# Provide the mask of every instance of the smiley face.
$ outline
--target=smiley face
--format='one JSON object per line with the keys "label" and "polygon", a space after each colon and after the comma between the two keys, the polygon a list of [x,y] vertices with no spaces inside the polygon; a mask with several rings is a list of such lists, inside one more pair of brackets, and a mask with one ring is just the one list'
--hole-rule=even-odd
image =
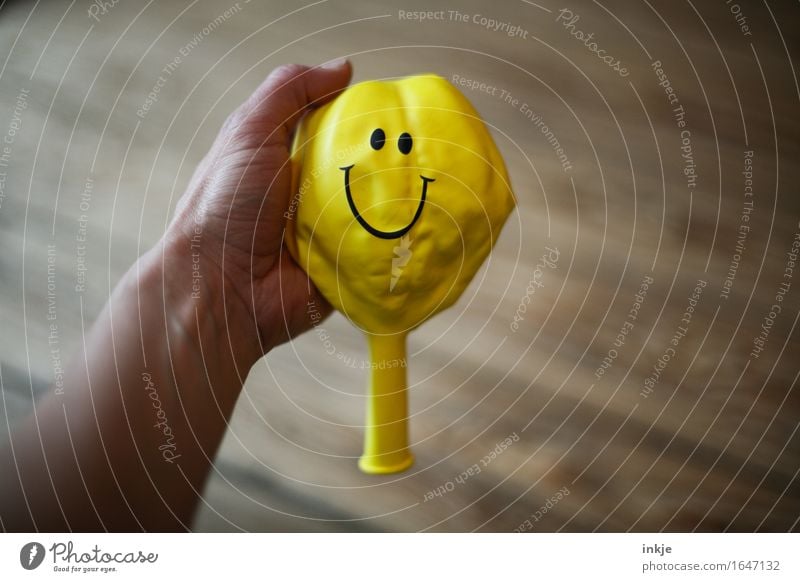
{"label": "smiley face", "polygon": [[390,333],[409,330],[458,299],[490,251],[514,203],[503,160],[487,128],[465,97],[446,80],[432,74],[385,82],[371,81],[353,86],[331,102],[310,113],[301,123],[292,152],[296,211],[290,214],[287,226],[287,243],[292,256],[307,272],[327,300],[361,328],[371,333]]}
{"label": "smiley face", "polygon": [[[436,180],[420,174],[422,183],[419,204],[410,222],[402,228],[390,231],[381,230],[369,224],[361,215],[354,201],[350,185],[350,177],[354,164],[339,168],[344,171],[344,184],[346,196],[352,214],[363,228],[372,235],[384,239],[395,239],[404,236],[413,226],[420,217],[426,200],[428,184]],[[386,142],[385,132],[380,128],[376,128],[370,136],[370,146],[377,151],[382,149]],[[409,133],[403,132],[397,140],[397,148],[403,154],[408,155],[413,147],[413,139]]]}

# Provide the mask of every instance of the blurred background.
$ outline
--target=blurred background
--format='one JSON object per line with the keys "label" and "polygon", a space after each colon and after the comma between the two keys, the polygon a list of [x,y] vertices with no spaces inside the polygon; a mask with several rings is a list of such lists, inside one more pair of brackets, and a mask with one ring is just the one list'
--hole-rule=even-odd
{"label": "blurred background", "polygon": [[490,259],[458,303],[411,334],[408,364],[415,466],[401,476],[366,476],[357,470],[363,431],[366,345],[361,334],[338,313],[323,324],[329,341],[313,331],[267,355],[251,372],[206,489],[195,527],[198,531],[783,531],[797,529],[800,510],[798,408],[800,273],[794,263],[800,239],[798,42],[798,3],[655,1],[552,2],[247,2],[79,2],[0,3],[0,408],[0,443],[53,384],[122,273],[158,240],[187,181],[228,114],[280,63],[318,64],[345,55],[354,63],[355,81],[434,71],[457,84],[489,124],[507,163],[518,203]]}

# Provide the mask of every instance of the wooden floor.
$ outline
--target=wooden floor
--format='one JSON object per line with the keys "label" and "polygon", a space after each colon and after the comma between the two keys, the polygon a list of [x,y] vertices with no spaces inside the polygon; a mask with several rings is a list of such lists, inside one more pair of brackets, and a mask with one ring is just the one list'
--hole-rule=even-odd
{"label": "wooden floor", "polygon": [[[443,20],[413,22],[392,2],[224,3],[192,2],[119,3],[92,20],[82,4],[5,2],[0,11],[0,149],[0,278],[2,425],[23,416],[54,379],[53,344],[48,345],[48,299],[57,301],[57,357],[68,358],[123,271],[159,237],[182,189],[225,117],[273,67],[286,62],[319,63],[344,54],[354,61],[356,81],[431,71],[476,88],[461,87],[489,123],[508,164],[518,203],[489,261],[459,303],[412,334],[409,367],[415,466],[405,474],[385,477],[364,476],[355,467],[362,439],[365,340],[338,314],[324,323],[337,358],[314,332],[274,351],[252,370],[215,467],[196,524],[197,530],[320,531],[508,531],[797,530],[800,511],[798,408],[800,272],[787,270],[792,243],[799,235],[800,94],[796,70],[800,44],[797,3],[741,4],[739,19],[724,2],[571,2],[571,17],[554,1],[460,2],[466,23],[443,2],[403,2],[402,11],[444,9]],[[149,110],[138,116],[163,67],[185,52]],[[76,293],[78,233],[87,238],[86,291]],[[548,247],[559,259],[533,275]],[[751,354],[758,336],[767,337],[757,358]],[[592,49],[621,62],[607,65]],[[752,197],[744,188],[752,165]],[[48,264],[55,294],[48,297]]]}

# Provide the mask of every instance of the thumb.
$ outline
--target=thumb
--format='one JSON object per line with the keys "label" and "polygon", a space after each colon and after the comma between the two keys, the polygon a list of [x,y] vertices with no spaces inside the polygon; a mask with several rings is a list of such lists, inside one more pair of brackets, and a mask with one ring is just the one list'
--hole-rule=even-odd
{"label": "thumb", "polygon": [[246,140],[258,140],[252,145],[259,147],[274,144],[286,145],[304,111],[311,107],[318,106],[333,98],[347,86],[353,73],[350,62],[345,59],[338,59],[320,66],[312,67],[294,64],[286,65],[276,68],[234,114],[231,122],[234,127],[233,131]]}

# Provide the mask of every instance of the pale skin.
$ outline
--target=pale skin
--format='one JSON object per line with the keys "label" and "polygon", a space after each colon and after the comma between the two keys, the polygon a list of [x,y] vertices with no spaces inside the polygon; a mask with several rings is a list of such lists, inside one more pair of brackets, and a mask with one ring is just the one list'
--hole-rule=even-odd
{"label": "pale skin", "polygon": [[230,116],[204,160],[199,165],[162,240],[136,262],[121,280],[66,371],[62,394],[51,393],[36,405],[35,413],[16,428],[7,447],[0,451],[0,527],[6,531],[188,531],[214,458],[249,370],[269,350],[311,327],[306,305],[314,300],[318,314],[331,310],[282,245],[286,212],[291,198],[290,143],[297,123],[305,111],[329,100],[348,85],[352,69],[347,61],[336,61],[321,67],[287,66],[275,70],[244,104]]}

